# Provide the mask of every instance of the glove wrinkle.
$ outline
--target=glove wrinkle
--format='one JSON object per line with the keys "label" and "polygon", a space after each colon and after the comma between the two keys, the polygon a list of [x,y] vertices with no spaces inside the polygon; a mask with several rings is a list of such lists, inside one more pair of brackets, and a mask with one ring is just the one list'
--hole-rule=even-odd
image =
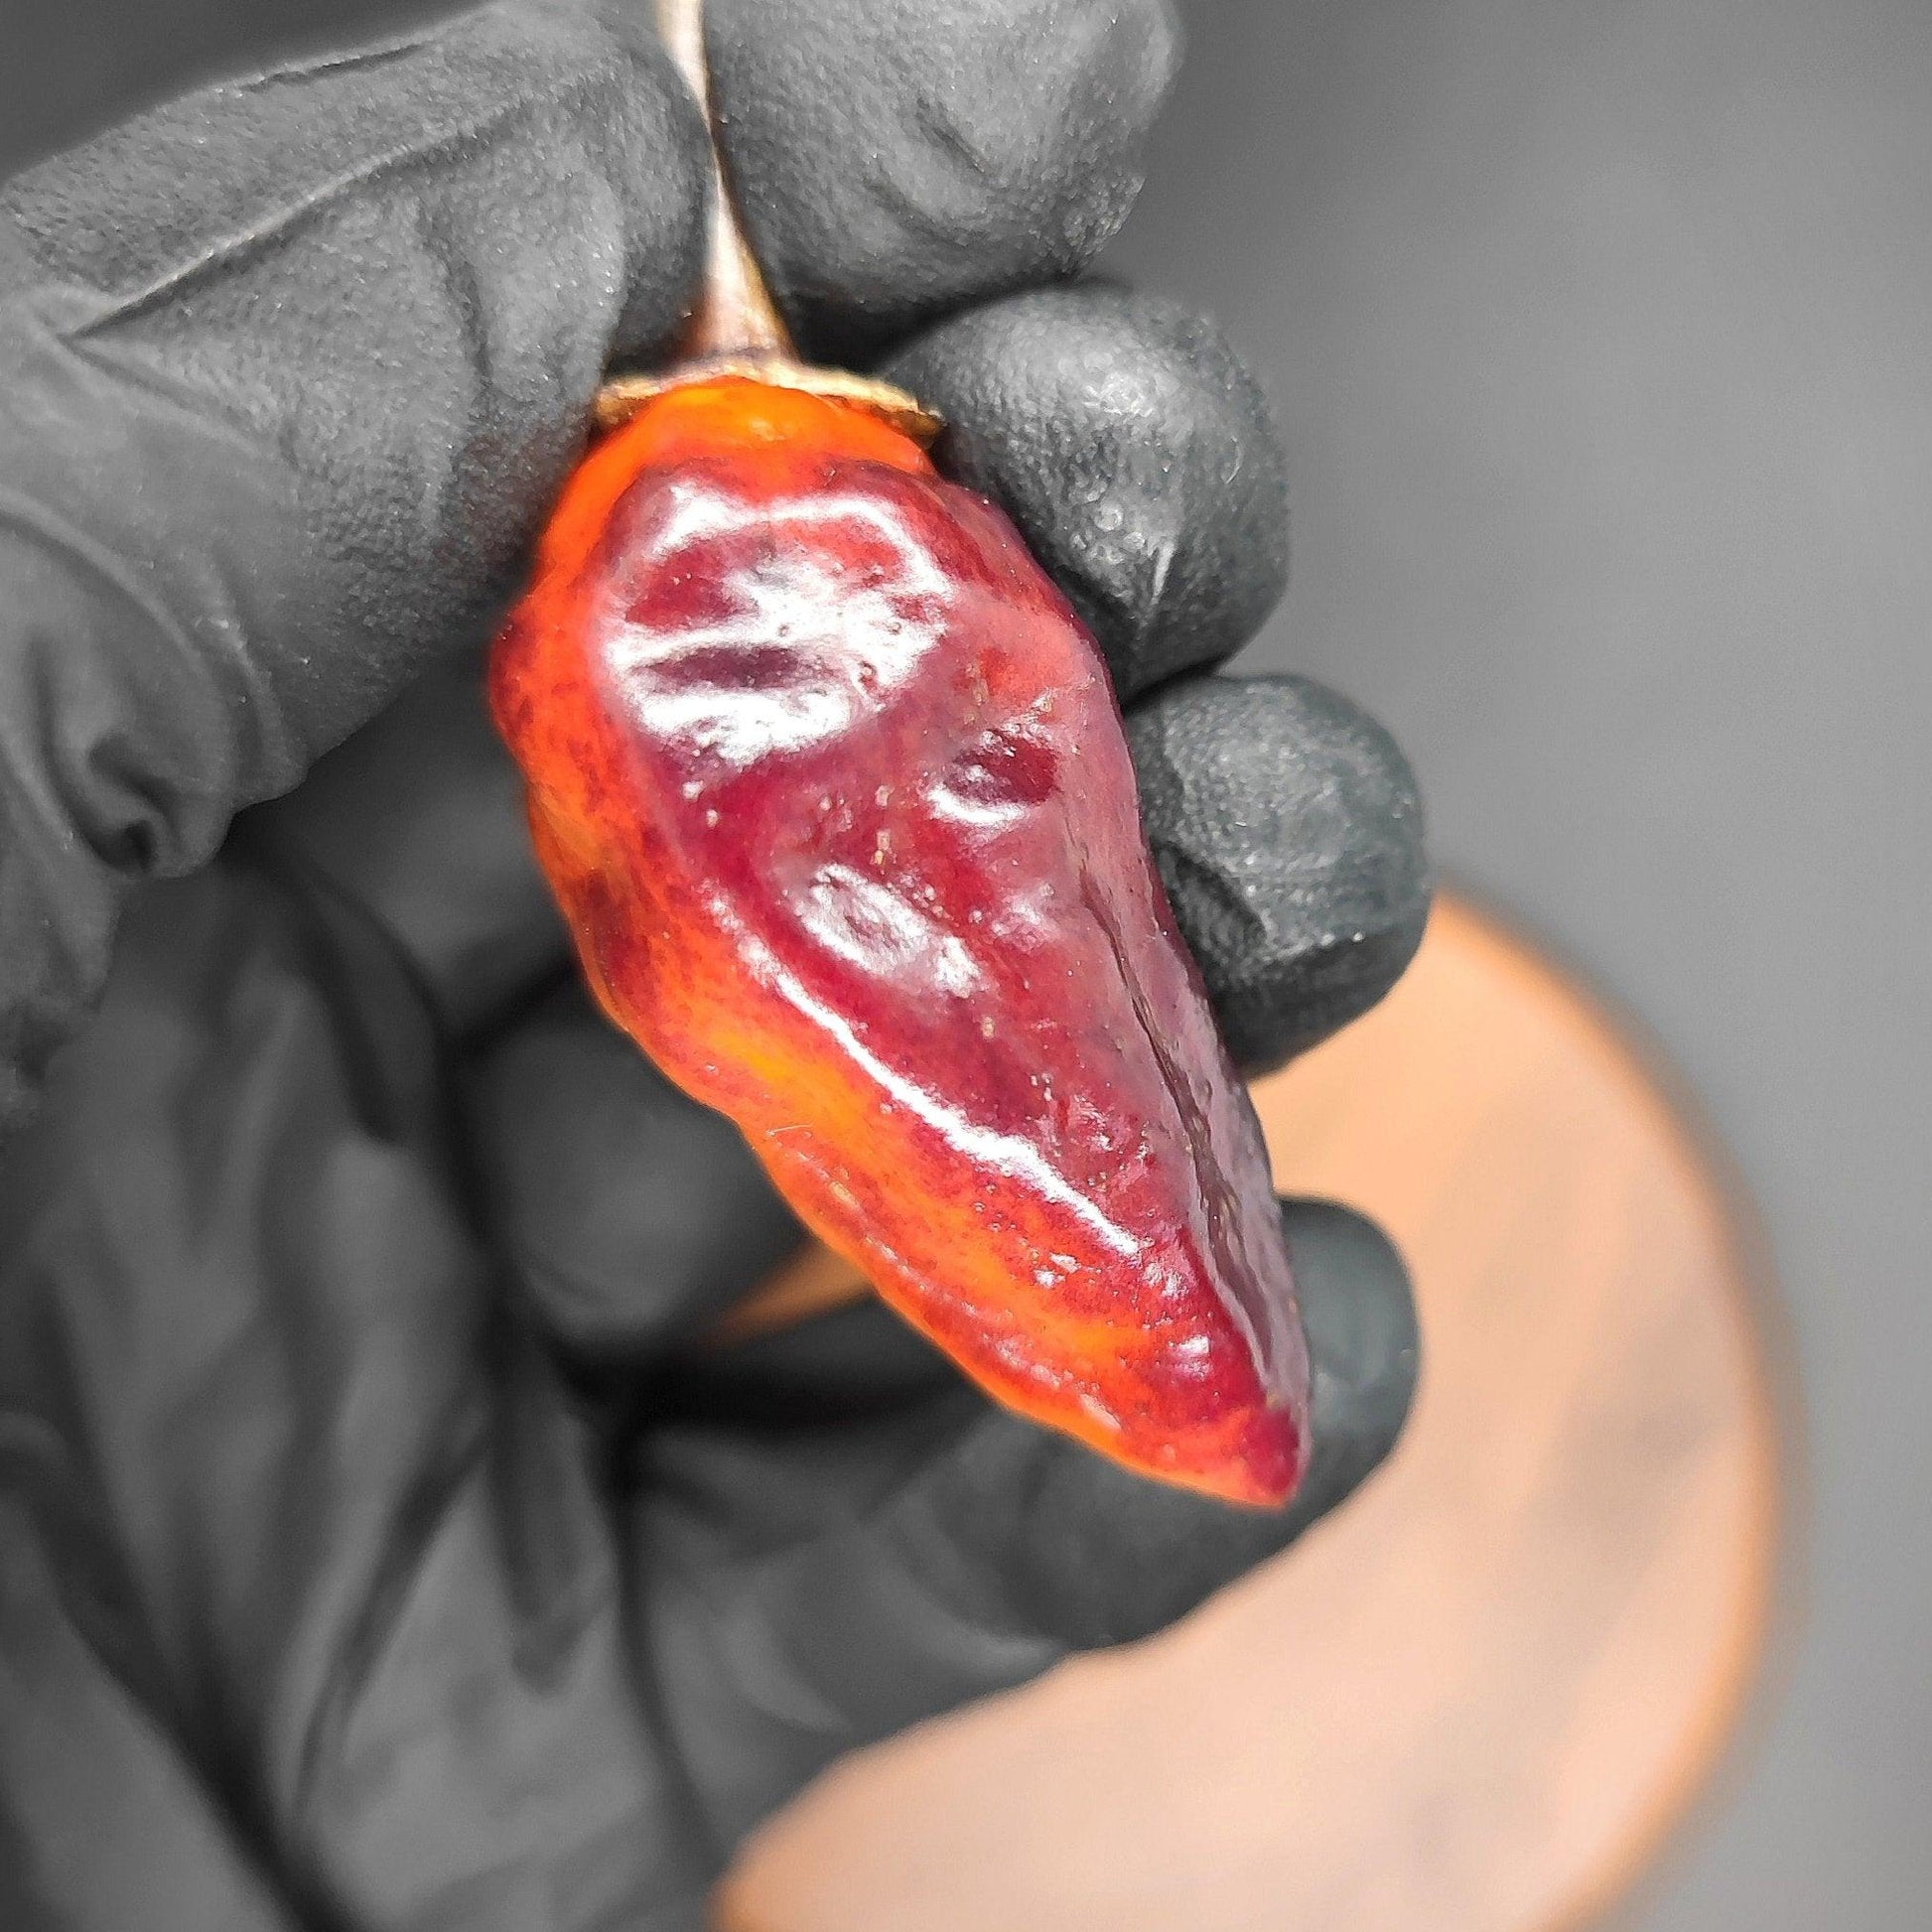
{"label": "glove wrinkle", "polygon": [[[136,323],[173,304],[192,300],[200,287],[252,267],[264,255],[293,245],[340,208],[418,170],[429,174],[467,151],[512,133],[531,131],[534,118],[528,103],[505,103],[474,121],[443,132],[432,142],[403,144],[378,155],[359,158],[353,167],[306,187],[301,197],[262,210],[233,231],[212,240],[197,254],[167,266],[147,282],[116,292],[110,304],[62,334],[63,340],[78,345]],[[39,209],[15,207],[16,216],[34,233],[28,217]]]}
{"label": "glove wrinkle", "polygon": [[241,74],[225,84],[237,93],[252,93],[279,84],[331,79],[339,74],[365,71],[417,54],[448,29],[429,28],[344,50],[321,52],[309,57],[271,63],[250,74]]}
{"label": "glove wrinkle", "polygon": [[534,175],[556,166],[541,150],[547,140],[635,134],[654,108],[652,80],[669,96],[668,69],[647,38],[624,50],[577,8],[494,6],[459,17],[437,31],[377,48],[374,61],[352,55],[215,84],[161,105],[0,185],[0,213],[12,215],[54,281],[83,284],[138,311],[215,266],[249,263],[264,243],[289,243],[344,204],[377,203],[372,191],[416,172],[435,195],[472,188],[481,163],[521,146]]}

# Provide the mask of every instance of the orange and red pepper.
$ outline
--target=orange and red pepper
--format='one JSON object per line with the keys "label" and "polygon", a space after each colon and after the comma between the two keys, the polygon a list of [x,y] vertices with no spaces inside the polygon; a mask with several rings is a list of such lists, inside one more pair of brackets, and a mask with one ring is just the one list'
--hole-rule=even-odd
{"label": "orange and red pepper", "polygon": [[1262,1139],[1146,848],[1123,725],[1095,642],[994,504],[942,479],[917,443],[860,405],[735,375],[700,376],[662,392],[596,450],[569,486],[492,665],[494,715],[527,775],[536,843],[604,1009],[672,1078],[738,1123],[798,1214],[973,1377],[1009,1405],[1150,1473],[1243,1502],[1277,1503],[1292,1493],[1307,1458],[1308,1363]]}

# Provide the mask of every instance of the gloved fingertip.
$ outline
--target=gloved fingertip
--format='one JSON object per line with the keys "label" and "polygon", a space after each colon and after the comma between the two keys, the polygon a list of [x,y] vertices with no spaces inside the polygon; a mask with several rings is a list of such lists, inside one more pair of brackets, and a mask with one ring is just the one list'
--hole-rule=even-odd
{"label": "gloved fingertip", "polygon": [[1141,187],[1147,138],[1177,67],[1181,34],[1170,0],[956,0],[946,7],[881,6],[878,0],[817,0],[810,8],[761,0],[710,0],[705,36],[729,167],[755,250],[814,354],[842,360],[962,303],[1079,273],[1117,231]]}
{"label": "gloved fingertip", "polygon": [[1421,1364],[1421,1340],[1416,1308],[1405,1262],[1386,1234],[1371,1221],[1345,1206],[1323,1200],[1283,1201],[1282,1217],[1294,1267],[1312,1368],[1312,1460],[1290,1513],[1299,1531],[1345,1500],[1395,1448],[1413,1405]]}
{"label": "gloved fingertip", "polygon": [[1312,1047],[1373,1007],[1397,981],[1420,945],[1433,897],[1424,806],[1415,774],[1390,734],[1348,700],[1306,677],[1193,676],[1165,685],[1129,712],[1128,727],[1147,832],[1178,925],[1199,965],[1235,1064],[1252,1078]]}
{"label": "gloved fingertip", "polygon": [[885,365],[890,377],[936,409],[949,425],[934,453],[948,475],[999,501],[1094,632],[1123,703],[1180,674],[1225,659],[1249,640],[1279,600],[1289,579],[1287,460],[1264,393],[1214,323],[1173,303],[1092,281],[1034,290],[950,316],[900,348]]}
{"label": "gloved fingertip", "polygon": [[1297,1275],[1313,1373],[1311,1464],[1295,1499],[1282,1511],[1237,1508],[1150,1480],[1001,1411],[988,1411],[936,1472],[927,1500],[987,1575],[998,1575],[1008,1612],[1022,1625],[1081,1649],[1138,1638],[1168,1624],[1243,1573],[1283,1550],[1355,1491],[1394,1448],[1409,1413],[1421,1360],[1418,1326],[1406,1269],[1392,1243],[1371,1221],[1333,1202],[1284,1202],[1283,1221]]}

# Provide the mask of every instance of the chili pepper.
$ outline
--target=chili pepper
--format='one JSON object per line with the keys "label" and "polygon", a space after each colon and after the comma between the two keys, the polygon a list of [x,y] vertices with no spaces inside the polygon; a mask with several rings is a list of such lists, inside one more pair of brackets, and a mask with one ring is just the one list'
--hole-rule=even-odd
{"label": "chili pepper", "polygon": [[738,1123],[798,1214],[963,1368],[1003,1401],[1147,1472],[1243,1502],[1286,1500],[1307,1458],[1308,1364],[1262,1138],[1147,851],[1121,716],[1095,642],[996,505],[940,477],[920,443],[917,406],[876,385],[778,360],[768,339],[760,361],[701,362],[645,390],[634,415],[593,451],[565,491],[491,665],[492,708],[526,777],[537,848],[603,1008],[673,1079]]}

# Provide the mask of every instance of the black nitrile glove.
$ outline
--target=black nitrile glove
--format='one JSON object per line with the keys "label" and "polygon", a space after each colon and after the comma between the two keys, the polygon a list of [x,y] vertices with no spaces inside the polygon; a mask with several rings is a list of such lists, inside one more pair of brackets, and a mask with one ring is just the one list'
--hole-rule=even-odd
{"label": "black nitrile glove", "polygon": [[[633,8],[523,0],[404,43],[190,97],[0,188],[0,1096],[13,1138],[0,1174],[0,1923],[13,1932],[579,1932],[688,1926],[734,1839],[842,1749],[1174,1617],[1345,1496],[1390,1447],[1409,1400],[1416,1344],[1401,1267],[1375,1232],[1337,1208],[1285,1207],[1316,1367],[1314,1467],[1290,1512],[1243,1513],[1148,1483],[987,1405],[892,1316],[869,1305],[731,1350],[697,1336],[799,1239],[737,1137],[673,1091],[589,1010],[524,838],[516,778],[483,719],[478,656],[572,459],[605,365],[661,352],[691,295],[701,239],[702,129]],[[1240,1058],[1270,1064],[1372,1004],[1414,948],[1426,899],[1415,792],[1390,742],[1339,700],[1302,681],[1211,678],[1283,581],[1282,465],[1256,391],[1206,326],[1112,290],[1035,286],[1079,272],[1126,209],[1174,48],[1160,0],[714,1],[717,94],[753,231],[809,342],[888,362],[952,420],[941,461],[1003,500],[1095,625],[1123,688],[1156,851]]]}

